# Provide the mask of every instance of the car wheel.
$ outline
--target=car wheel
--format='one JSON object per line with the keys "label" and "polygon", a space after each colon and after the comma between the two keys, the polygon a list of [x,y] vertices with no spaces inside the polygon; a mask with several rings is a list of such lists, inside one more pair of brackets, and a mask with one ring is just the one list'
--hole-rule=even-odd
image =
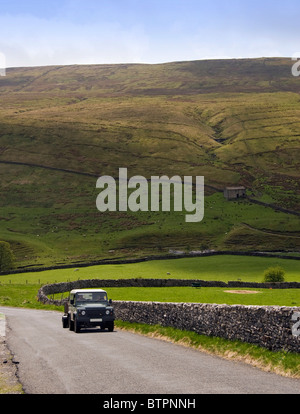
{"label": "car wheel", "polygon": [[74,331],[74,321],[71,320],[70,315],[69,318],[69,329],[70,331]]}
{"label": "car wheel", "polygon": [[69,321],[68,317],[65,317],[65,315],[62,319],[62,324],[64,329],[69,327]]}
{"label": "car wheel", "polygon": [[76,317],[74,320],[74,329],[75,333],[79,333],[81,328],[80,324],[78,323]]}
{"label": "car wheel", "polygon": [[108,322],[106,325],[107,328],[109,332],[113,332],[114,328],[114,322]]}

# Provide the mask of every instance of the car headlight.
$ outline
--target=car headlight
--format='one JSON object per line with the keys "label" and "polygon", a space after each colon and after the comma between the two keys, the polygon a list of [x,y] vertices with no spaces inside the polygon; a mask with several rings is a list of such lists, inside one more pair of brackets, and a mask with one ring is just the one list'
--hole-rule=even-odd
{"label": "car headlight", "polygon": [[112,312],[110,310],[106,310],[106,315],[108,315]]}
{"label": "car headlight", "polygon": [[85,316],[86,312],[87,311],[83,310],[80,312],[82,316]]}

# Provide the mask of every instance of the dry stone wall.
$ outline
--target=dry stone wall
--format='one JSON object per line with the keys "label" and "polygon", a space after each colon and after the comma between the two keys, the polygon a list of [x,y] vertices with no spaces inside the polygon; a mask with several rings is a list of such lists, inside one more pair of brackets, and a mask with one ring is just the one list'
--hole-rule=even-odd
{"label": "dry stone wall", "polygon": [[291,317],[298,311],[300,316],[300,308],[280,307],[268,307],[233,305],[235,306],[210,304],[178,303],[124,302],[113,302],[116,312],[117,318],[123,320],[136,323],[157,324],[164,326],[170,326],[178,329],[191,331],[208,336],[214,336],[232,340],[239,340],[250,343],[259,345],[274,351],[281,350],[300,353],[300,337],[293,336],[292,329],[295,322]]}
{"label": "dry stone wall", "polygon": [[[220,337],[231,340],[238,340],[259,345],[274,351],[283,350],[300,353],[300,324],[298,315],[300,320],[300,308],[294,307],[225,305],[190,303],[127,302],[122,301],[113,301],[116,314],[116,318],[124,321],[174,327],[179,329],[193,331],[199,334]],[[196,280],[155,279],[105,280],[81,280],[73,282],[42,286],[38,293],[38,299],[42,302],[48,304],[62,305],[64,301],[49,299],[50,294],[67,292],[71,290],[90,287],[99,288],[138,286],[158,287],[177,286],[192,286],[192,284],[201,282],[201,286],[242,287],[265,287],[260,284],[248,284],[237,282],[231,282],[227,284],[222,282],[207,282]],[[287,288],[291,284],[283,284],[281,288]],[[293,288],[298,287],[292,284]],[[275,287],[279,288],[278,283]]]}

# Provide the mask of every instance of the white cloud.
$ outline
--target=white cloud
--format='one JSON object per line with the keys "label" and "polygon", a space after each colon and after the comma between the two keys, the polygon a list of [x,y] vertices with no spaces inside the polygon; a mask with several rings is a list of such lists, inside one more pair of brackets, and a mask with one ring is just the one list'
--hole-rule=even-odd
{"label": "white cloud", "polygon": [[118,23],[78,24],[57,19],[51,21],[27,15],[21,16],[0,16],[0,25],[3,34],[0,40],[0,52],[5,53],[8,67],[17,66],[46,65],[59,64],[108,63],[141,62],[148,46],[148,40],[141,26],[137,25],[125,31]]}
{"label": "white cloud", "polygon": [[112,12],[108,15],[97,10],[92,20],[85,18],[71,18],[63,14],[45,18],[24,14],[13,15],[5,14],[0,15],[1,36],[0,41],[0,53],[5,54],[7,67],[21,66],[80,64],[111,63],[156,63],[172,61],[221,58],[290,56],[299,49],[298,36],[291,36],[291,32],[283,27],[281,31],[271,30],[261,24],[256,27],[253,19],[246,23],[237,21],[235,26],[229,21],[216,16],[216,20],[208,19],[206,15],[200,16],[203,24],[199,25],[195,22],[189,26],[189,20],[177,17],[171,21],[149,22],[151,18],[138,19],[136,15],[123,17],[119,15],[114,17]]}

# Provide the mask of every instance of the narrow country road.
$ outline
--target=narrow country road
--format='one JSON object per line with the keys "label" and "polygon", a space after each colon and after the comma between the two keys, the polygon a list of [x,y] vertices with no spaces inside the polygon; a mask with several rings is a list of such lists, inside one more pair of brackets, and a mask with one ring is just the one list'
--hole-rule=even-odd
{"label": "narrow country road", "polygon": [[78,334],[62,328],[60,313],[49,311],[32,310],[0,307],[0,311],[6,315],[6,341],[15,361],[18,362],[18,373],[25,392],[29,394],[180,394],[265,394],[300,394],[300,381],[281,377],[274,374],[266,373],[241,363],[231,362],[174,344],[141,336],[116,329],[113,333],[95,330],[83,331]]}

